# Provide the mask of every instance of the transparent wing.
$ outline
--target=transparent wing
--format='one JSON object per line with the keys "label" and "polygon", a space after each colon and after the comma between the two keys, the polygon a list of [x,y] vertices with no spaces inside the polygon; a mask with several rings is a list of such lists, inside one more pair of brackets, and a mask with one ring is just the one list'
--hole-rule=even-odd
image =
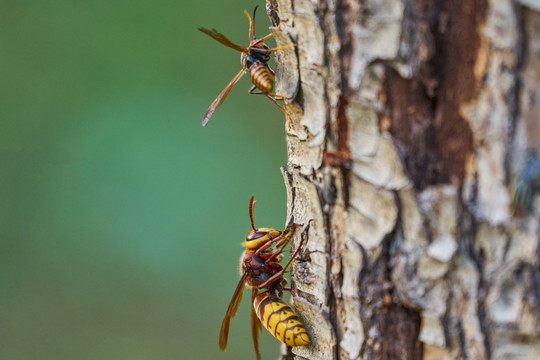
{"label": "transparent wing", "polygon": [[215,111],[223,102],[229,93],[232,88],[239,80],[245,72],[243,68],[231,81],[218,96],[212,103],[205,114],[203,118],[202,125],[205,126],[208,122]]}
{"label": "transparent wing", "polygon": [[254,307],[254,301],[256,296],[258,292],[257,288],[252,288],[251,311],[251,326],[253,342],[257,360],[261,359],[259,348],[259,342],[258,337],[261,330],[261,323],[256,314]]}
{"label": "transparent wing", "polygon": [[248,49],[246,48],[236,44],[229,39],[224,35],[218,32],[218,31],[214,29],[210,30],[205,28],[199,28],[197,29],[223,44],[229,47],[241,52],[244,52]]}
{"label": "transparent wing", "polygon": [[226,350],[228,338],[229,328],[231,318],[235,316],[241,302],[246,280],[247,276],[247,272],[244,272],[236,288],[229,305],[224,318],[222,324],[219,337],[219,346],[222,351]]}

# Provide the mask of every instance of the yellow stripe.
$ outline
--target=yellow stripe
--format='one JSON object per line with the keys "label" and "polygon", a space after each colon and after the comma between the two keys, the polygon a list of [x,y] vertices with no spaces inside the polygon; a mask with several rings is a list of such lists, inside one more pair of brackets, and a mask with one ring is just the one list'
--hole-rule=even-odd
{"label": "yellow stripe", "polygon": [[306,330],[303,325],[294,312],[288,305],[279,298],[266,296],[258,305],[256,311],[259,318],[267,330],[279,340],[290,346],[299,346],[309,344],[310,340]]}
{"label": "yellow stripe", "polygon": [[250,72],[250,79],[255,86],[259,89],[265,93],[271,92],[273,85],[273,81],[270,73],[264,65],[260,64],[254,64],[250,69],[249,74]]}

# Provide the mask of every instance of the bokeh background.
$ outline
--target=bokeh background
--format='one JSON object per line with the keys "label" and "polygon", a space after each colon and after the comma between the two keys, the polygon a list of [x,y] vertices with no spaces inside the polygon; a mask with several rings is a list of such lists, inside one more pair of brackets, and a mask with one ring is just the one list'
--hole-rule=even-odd
{"label": "bokeh background", "polygon": [[[246,44],[248,26],[242,10],[260,6],[257,22],[257,36],[266,35],[269,24],[262,0],[199,1],[143,0],[120,1],[24,0],[1,3],[0,25],[0,359],[78,359],[254,359],[249,324],[249,291],[231,327],[228,352],[220,353],[217,343],[221,321],[239,278],[238,263],[245,235],[249,229],[248,200],[253,193],[258,201],[255,213],[257,226],[283,227],[286,214],[286,194],[279,166],[287,164],[283,114],[264,97],[246,94],[251,84],[246,76],[239,82],[206,128],[201,127],[201,118],[211,102],[240,69],[239,54],[197,31],[197,27],[216,28],[238,43]],[[280,343],[264,331],[261,336],[263,359],[277,359]]]}

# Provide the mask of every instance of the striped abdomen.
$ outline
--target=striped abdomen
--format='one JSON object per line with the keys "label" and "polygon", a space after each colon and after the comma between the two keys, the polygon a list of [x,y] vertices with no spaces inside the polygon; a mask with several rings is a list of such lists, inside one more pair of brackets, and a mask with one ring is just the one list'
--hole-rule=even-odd
{"label": "striped abdomen", "polygon": [[304,326],[289,305],[288,305],[280,298],[272,293],[264,292],[257,295],[254,301],[253,305],[256,313],[261,322],[270,333],[282,342],[290,346],[300,346],[310,344],[310,340],[307,332]]}
{"label": "striped abdomen", "polygon": [[252,64],[249,68],[249,74],[251,82],[260,90],[264,93],[267,94],[271,93],[273,86],[273,81],[272,76],[268,68],[260,62],[257,62]]}

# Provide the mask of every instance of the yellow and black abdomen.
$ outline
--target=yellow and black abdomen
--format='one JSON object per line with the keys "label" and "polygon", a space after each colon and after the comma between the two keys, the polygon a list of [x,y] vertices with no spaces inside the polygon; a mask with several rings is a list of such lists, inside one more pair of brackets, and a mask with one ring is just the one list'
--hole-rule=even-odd
{"label": "yellow and black abdomen", "polygon": [[290,346],[300,346],[310,344],[310,338],[304,326],[297,316],[288,304],[287,304],[280,298],[272,293],[264,292],[257,295],[253,304],[255,311],[260,321],[268,331],[280,341]]}
{"label": "yellow and black abdomen", "polygon": [[259,62],[254,62],[249,68],[249,74],[251,82],[261,91],[266,94],[270,94],[272,90],[273,86],[273,80],[270,71],[267,66]]}

